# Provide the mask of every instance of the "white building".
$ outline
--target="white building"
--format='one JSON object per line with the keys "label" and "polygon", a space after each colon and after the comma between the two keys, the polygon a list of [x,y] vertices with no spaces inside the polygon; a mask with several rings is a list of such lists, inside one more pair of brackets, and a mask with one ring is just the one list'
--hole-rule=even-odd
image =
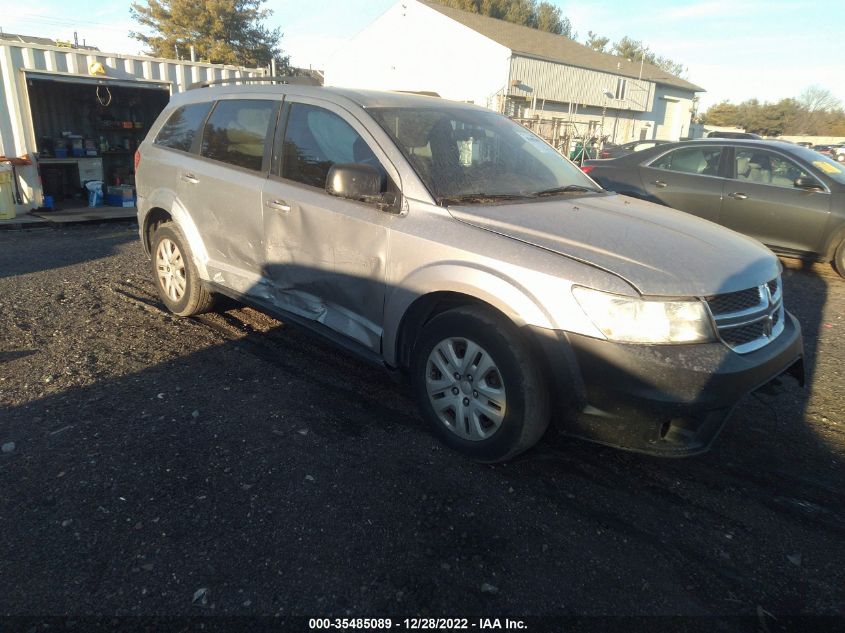
{"label": "white building", "polygon": [[433,92],[447,99],[471,102],[518,117],[560,118],[580,128],[582,134],[598,134],[602,128],[609,139],[618,143],[647,138],[674,140],[688,135],[694,96],[704,89],[667,73],[657,67],[594,51],[566,37],[451,8],[424,0],[402,0],[334,53],[325,69],[325,85],[376,89]]}
{"label": "white building", "polygon": [[28,157],[34,164],[16,167],[16,214],[44,205],[44,190],[68,196],[68,205],[85,206],[83,182],[93,180],[133,182],[135,149],[172,94],[187,89],[192,83],[222,79],[270,75],[269,69],[253,69],[196,62],[101,52],[95,48],[58,46],[50,40],[2,34],[0,38],[0,157]]}

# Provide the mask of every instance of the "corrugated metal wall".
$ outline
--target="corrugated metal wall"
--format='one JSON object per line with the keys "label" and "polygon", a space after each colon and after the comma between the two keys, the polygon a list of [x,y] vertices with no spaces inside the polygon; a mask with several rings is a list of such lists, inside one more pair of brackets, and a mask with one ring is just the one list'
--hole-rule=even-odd
{"label": "corrugated metal wall", "polygon": [[269,74],[266,69],[260,69],[218,65],[196,62],[114,54],[93,51],[21,44],[2,43],[3,53],[11,58],[11,66],[13,70],[37,71],[88,75],[89,64],[99,62],[106,68],[106,78],[129,80],[164,81],[172,83],[172,92],[182,92],[192,83],[216,79],[260,76]]}
{"label": "corrugated metal wall", "polygon": [[518,80],[534,89],[531,92],[511,88],[511,94],[532,99],[536,96],[538,100],[544,99],[566,103],[576,103],[584,105],[601,107],[605,105],[610,108],[639,112],[651,110],[654,93],[654,82],[623,77],[627,82],[626,98],[622,100],[606,99],[603,94],[604,90],[616,91],[618,75],[566,65],[548,61],[515,55],[511,59],[511,81]]}
{"label": "corrugated metal wall", "polygon": [[[26,73],[46,73],[58,79],[89,77],[89,63],[98,62],[104,66],[107,75],[101,80],[106,86],[108,81],[137,82],[165,82],[172,93],[184,91],[193,83],[217,79],[266,76],[270,74],[267,69],[217,65],[204,63],[108,53],[96,51],[0,41],[0,155],[21,156],[34,153],[36,149],[33,126],[26,84]],[[36,168],[20,168],[20,185],[25,202],[16,209],[21,212],[41,204]]]}

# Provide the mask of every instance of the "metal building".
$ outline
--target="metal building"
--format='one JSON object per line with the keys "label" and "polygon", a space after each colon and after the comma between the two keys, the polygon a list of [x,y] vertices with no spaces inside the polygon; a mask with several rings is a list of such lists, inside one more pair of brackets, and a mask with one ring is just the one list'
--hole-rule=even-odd
{"label": "metal building", "polygon": [[529,122],[553,124],[557,128],[578,128],[580,136],[602,135],[618,143],[639,139],[676,139],[688,135],[695,93],[703,91],[701,87],[669,74],[652,65],[594,51],[566,37],[447,7],[438,3],[424,0],[402,0],[342,47],[330,58],[325,71],[326,84],[347,87],[434,92],[447,99],[472,102]]}
{"label": "metal building", "polygon": [[44,205],[44,191],[80,197],[85,180],[100,180],[112,185],[118,180],[132,185],[134,174],[133,152],[172,94],[182,91],[193,83],[207,80],[270,75],[269,70],[102,52],[92,47],[66,47],[42,38],[26,38],[7,35],[0,36],[0,157],[28,157],[32,164],[16,167],[15,210],[19,214]]}

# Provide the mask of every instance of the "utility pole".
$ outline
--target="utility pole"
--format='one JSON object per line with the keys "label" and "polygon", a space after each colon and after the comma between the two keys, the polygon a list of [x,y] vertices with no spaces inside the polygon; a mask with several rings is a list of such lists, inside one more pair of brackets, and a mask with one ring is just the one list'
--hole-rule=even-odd
{"label": "utility pole", "polygon": [[614,93],[607,89],[604,89],[603,92],[604,99],[603,104],[602,114],[600,126],[599,145],[599,151],[603,150],[604,138],[604,126],[608,99],[614,96]]}
{"label": "utility pole", "polygon": [[639,73],[638,80],[641,81],[642,77],[644,61],[645,54],[648,49],[646,48],[648,47],[643,47],[640,52],[641,56],[641,61]]}

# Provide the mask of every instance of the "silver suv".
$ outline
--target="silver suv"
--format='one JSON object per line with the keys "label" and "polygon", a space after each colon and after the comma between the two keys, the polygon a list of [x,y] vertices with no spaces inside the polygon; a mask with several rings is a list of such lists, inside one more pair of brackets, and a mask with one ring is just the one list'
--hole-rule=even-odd
{"label": "silver suv", "polygon": [[212,308],[215,295],[223,294],[308,327],[361,356],[408,377],[421,412],[444,443],[480,461],[505,460],[533,446],[553,421],[566,433],[628,449],[664,455],[690,455],[706,450],[741,397],[788,370],[803,380],[803,347],[799,323],[784,310],[779,261],[759,242],[690,215],[605,191],[539,137],[503,116],[478,107],[425,96],[268,84],[204,87],[175,95],[136,155],[139,228],[162,301],[176,315],[189,316]]}

